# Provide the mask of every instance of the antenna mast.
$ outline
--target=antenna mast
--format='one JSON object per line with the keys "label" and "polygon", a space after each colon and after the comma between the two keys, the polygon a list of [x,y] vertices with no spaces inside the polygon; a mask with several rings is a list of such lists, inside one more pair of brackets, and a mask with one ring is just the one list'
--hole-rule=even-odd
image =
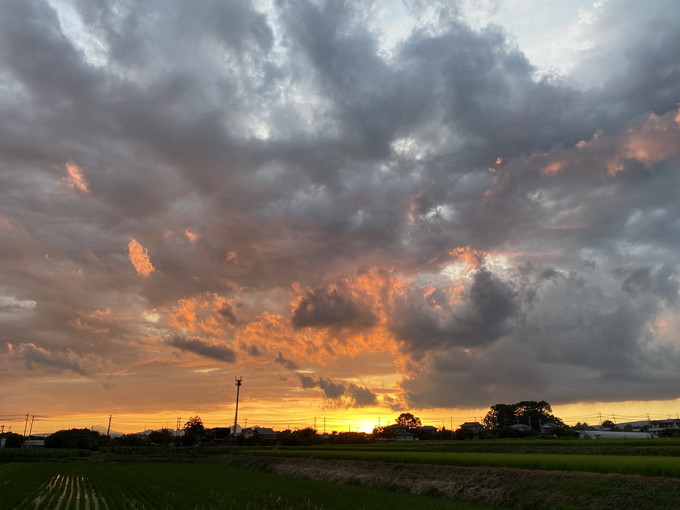
{"label": "antenna mast", "polygon": [[234,424],[234,435],[236,432],[237,421],[238,415],[238,410],[239,400],[240,388],[242,384],[242,381],[243,377],[241,376],[235,378],[235,383],[237,388],[236,399],[236,406]]}

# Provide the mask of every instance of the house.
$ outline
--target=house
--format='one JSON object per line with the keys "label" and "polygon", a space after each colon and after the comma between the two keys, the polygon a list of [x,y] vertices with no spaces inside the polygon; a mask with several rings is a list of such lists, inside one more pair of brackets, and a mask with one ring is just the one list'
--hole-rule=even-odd
{"label": "house", "polygon": [[262,442],[276,442],[277,438],[276,433],[273,429],[256,426],[254,426],[247,429],[243,430],[242,435],[246,439],[258,440]]}
{"label": "house", "polygon": [[474,421],[476,422],[465,422],[458,427],[461,429],[469,430],[476,434],[478,434],[482,429],[483,431],[484,427],[481,423]]}
{"label": "house", "polygon": [[628,432],[604,430],[583,430],[579,432],[579,438],[584,439],[648,439],[656,437],[648,432]]}
{"label": "house", "polygon": [[379,438],[379,440],[396,441],[413,441],[418,439],[414,433],[410,432],[407,428],[403,426],[398,424],[388,426],[384,427],[383,432],[383,436]]}
{"label": "house", "polygon": [[552,422],[547,422],[543,424],[542,424],[540,430],[541,428],[541,433],[546,434],[550,434],[554,428],[559,428],[559,426]]}
{"label": "house", "polygon": [[433,438],[438,431],[437,427],[431,426],[422,426],[415,429],[415,434],[420,438],[425,439],[429,439]]}
{"label": "house", "polygon": [[44,447],[45,445],[45,440],[43,439],[28,439],[24,441],[23,446],[24,448],[35,447]]}
{"label": "house", "polygon": [[680,436],[680,420],[676,419],[668,419],[664,420],[652,420],[649,427],[647,431],[656,435],[660,437],[675,437]]}
{"label": "house", "polygon": [[514,424],[509,427],[510,429],[522,432],[530,431],[532,430],[530,426],[522,423],[516,423],[518,424]]}

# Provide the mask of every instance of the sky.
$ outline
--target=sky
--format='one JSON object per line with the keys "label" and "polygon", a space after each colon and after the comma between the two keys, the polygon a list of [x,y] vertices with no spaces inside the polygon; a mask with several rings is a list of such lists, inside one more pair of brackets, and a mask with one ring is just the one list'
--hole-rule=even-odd
{"label": "sky", "polygon": [[674,0],[562,0],[360,1],[256,0],[252,1],[0,0],[0,386],[0,423],[21,432],[28,416],[36,416],[33,433],[73,427],[107,426],[125,432],[176,425],[198,414],[209,427],[234,423],[235,377],[242,377],[240,425],[366,430],[410,410],[428,424],[450,427],[482,416],[493,404],[545,399],[568,422],[629,418],[676,416],[680,408],[680,13]]}

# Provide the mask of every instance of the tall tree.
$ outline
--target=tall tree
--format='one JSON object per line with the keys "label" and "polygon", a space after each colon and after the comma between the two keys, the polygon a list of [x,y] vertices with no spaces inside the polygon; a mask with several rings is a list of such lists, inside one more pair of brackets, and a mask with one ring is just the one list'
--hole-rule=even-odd
{"label": "tall tree", "polygon": [[510,426],[517,423],[528,425],[536,432],[540,431],[541,425],[550,422],[554,423],[559,426],[564,426],[563,421],[553,415],[551,405],[545,401],[524,401],[513,404],[497,404],[491,407],[489,411],[483,420],[484,424],[487,428],[496,429]]}
{"label": "tall tree", "polygon": [[199,416],[194,416],[187,421],[184,426],[184,431],[183,444],[190,446],[199,444],[205,433],[205,428],[202,421]]}
{"label": "tall tree", "polygon": [[403,413],[399,415],[396,421],[397,424],[411,430],[415,429],[421,426],[421,420],[417,417],[410,413]]}

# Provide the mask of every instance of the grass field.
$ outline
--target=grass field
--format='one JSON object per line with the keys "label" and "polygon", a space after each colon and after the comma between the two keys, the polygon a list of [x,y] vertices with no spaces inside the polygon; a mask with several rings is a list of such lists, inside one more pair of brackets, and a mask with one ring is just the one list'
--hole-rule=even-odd
{"label": "grass field", "polygon": [[383,508],[412,510],[420,508],[435,509],[483,510],[490,506],[473,503],[461,503],[363,486],[337,484],[278,475],[230,465],[205,463],[111,463],[85,462],[41,462],[37,463],[9,463],[0,465],[0,508],[22,510],[94,510],[165,509],[169,510],[214,509],[372,509]]}
{"label": "grass field", "polygon": [[637,510],[680,509],[680,440],[624,441],[590,441],[503,440],[497,441],[425,441],[417,443],[375,443],[363,445],[326,445],[302,448],[282,447],[222,447],[196,448],[136,447],[112,448],[83,457],[87,452],[68,450],[15,450],[0,458],[0,509],[114,510],[119,509],[200,509],[227,508],[250,509],[381,509],[418,508],[576,510],[633,508]]}
{"label": "grass field", "polygon": [[464,452],[372,451],[348,450],[335,450],[285,449],[287,450],[253,451],[248,454],[256,455],[326,459],[371,461],[462,466],[479,466],[502,467],[544,470],[581,471],[603,473],[634,474],[646,476],[659,476],[680,478],[680,457],[648,456],[575,455],[565,454],[506,453]]}

